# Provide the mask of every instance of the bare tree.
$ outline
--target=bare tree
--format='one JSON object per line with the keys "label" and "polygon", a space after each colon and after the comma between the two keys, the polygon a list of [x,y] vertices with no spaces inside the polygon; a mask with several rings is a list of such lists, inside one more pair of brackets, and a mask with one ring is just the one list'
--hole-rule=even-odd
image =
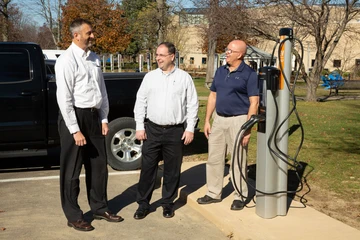
{"label": "bare tree", "polygon": [[37,0],[36,4],[37,4],[39,10],[38,14],[44,18],[46,25],[49,29],[55,45],[57,45],[60,41],[61,29],[60,25],[61,15],[61,0]]}
{"label": "bare tree", "polygon": [[23,4],[27,4],[28,6],[28,12],[31,12],[32,14],[40,16],[44,21],[44,24],[42,24],[41,28],[47,27],[49,30],[48,32],[52,38],[53,44],[59,48],[58,43],[60,42],[61,32],[61,13],[62,15],[61,9],[62,3],[65,1],[61,0],[38,0],[32,1],[35,3],[30,5],[23,0],[22,0]]}
{"label": "bare tree", "polygon": [[274,31],[274,29],[285,26],[294,28],[297,36],[303,39],[308,38],[313,39],[315,44],[316,50],[315,60],[313,68],[309,76],[305,72],[301,72],[307,80],[307,101],[316,101],[316,91],[320,81],[320,77],[326,64],[333,52],[344,32],[349,31],[349,25],[347,24],[359,14],[358,0],[348,0],[334,1],[328,0],[316,1],[284,0],[266,0],[264,1],[257,1],[258,6],[262,6],[256,14],[257,9],[253,10],[253,17],[254,23],[252,26],[252,34],[269,39],[277,39],[275,34],[279,31]]}
{"label": "bare tree", "polygon": [[9,33],[9,25],[10,25],[9,21],[9,17],[8,8],[11,1],[12,0],[1,0],[0,3],[0,9],[1,17],[0,21],[2,26],[2,39],[4,42],[8,41]]}
{"label": "bare tree", "polygon": [[222,53],[228,42],[234,39],[242,39],[246,41],[249,40],[247,35],[248,17],[246,12],[248,1],[244,0],[200,0],[198,1],[193,1],[195,6],[201,9],[207,20],[201,27],[203,36],[206,42],[203,42],[203,50],[207,52],[207,66],[206,83],[211,83],[214,75],[215,59],[215,53]]}
{"label": "bare tree", "polygon": [[167,8],[165,2],[165,0],[156,0],[157,4],[157,8],[158,14],[157,13],[158,18],[157,19],[158,27],[157,31],[158,35],[158,44],[159,44],[164,41],[164,36],[166,25],[167,20],[167,16],[166,11],[167,13]]}

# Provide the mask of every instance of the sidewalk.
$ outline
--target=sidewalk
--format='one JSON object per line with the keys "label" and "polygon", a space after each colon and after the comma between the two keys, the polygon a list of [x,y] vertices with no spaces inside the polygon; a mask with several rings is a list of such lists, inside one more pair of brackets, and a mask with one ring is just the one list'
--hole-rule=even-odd
{"label": "sidewalk", "polygon": [[[292,201],[291,206],[286,216],[278,216],[272,219],[264,219],[258,216],[255,212],[255,204],[249,203],[253,205],[247,207],[240,211],[234,211],[230,210],[230,206],[233,200],[233,196],[229,187],[229,185],[225,187],[223,194],[225,197],[222,202],[206,205],[199,205],[196,201],[198,197],[202,197],[206,192],[205,162],[184,162],[182,166],[182,174],[180,186],[180,198],[186,199],[187,205],[192,207],[212,222],[230,238],[237,240],[287,240],[291,239],[296,240],[310,240],[314,239],[319,240],[356,240],[360,239],[360,231],[345,224],[324,214],[319,212],[308,206],[304,208],[299,202]],[[229,176],[225,176],[224,184],[228,184]]]}

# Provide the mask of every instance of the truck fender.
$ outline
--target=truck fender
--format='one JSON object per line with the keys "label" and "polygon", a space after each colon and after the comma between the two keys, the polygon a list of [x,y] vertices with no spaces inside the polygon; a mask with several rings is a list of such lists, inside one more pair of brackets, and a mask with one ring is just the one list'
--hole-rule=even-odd
{"label": "truck fender", "polygon": [[115,119],[109,123],[109,131],[106,137],[106,145],[107,159],[108,163],[113,169],[118,170],[133,170],[141,168],[142,154],[142,141],[136,140],[136,124],[134,119],[129,117],[123,117]]}

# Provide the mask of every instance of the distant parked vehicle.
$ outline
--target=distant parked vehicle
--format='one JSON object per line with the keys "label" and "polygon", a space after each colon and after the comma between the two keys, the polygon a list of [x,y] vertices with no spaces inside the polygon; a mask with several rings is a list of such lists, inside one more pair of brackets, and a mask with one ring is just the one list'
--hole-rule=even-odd
{"label": "distant parked vehicle", "polygon": [[41,50],[43,51],[44,59],[55,60],[64,52],[66,51],[64,50]]}

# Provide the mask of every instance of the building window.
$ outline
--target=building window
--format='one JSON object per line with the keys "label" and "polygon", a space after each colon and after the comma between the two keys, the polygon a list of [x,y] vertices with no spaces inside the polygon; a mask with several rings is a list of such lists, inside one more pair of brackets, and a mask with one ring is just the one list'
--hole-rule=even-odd
{"label": "building window", "polygon": [[202,60],[202,64],[206,64],[207,60],[207,58],[203,57]]}
{"label": "building window", "polygon": [[341,67],[341,60],[334,60],[333,63],[333,67],[337,67],[337,68]]}
{"label": "building window", "polygon": [[194,64],[194,57],[190,57],[190,64]]}
{"label": "building window", "polygon": [[180,57],[180,64],[183,64],[184,62],[184,57]]}
{"label": "building window", "polygon": [[311,67],[314,67],[315,59],[312,59],[311,62]]}
{"label": "building window", "polygon": [[355,64],[357,67],[360,66],[360,59],[355,59]]}

